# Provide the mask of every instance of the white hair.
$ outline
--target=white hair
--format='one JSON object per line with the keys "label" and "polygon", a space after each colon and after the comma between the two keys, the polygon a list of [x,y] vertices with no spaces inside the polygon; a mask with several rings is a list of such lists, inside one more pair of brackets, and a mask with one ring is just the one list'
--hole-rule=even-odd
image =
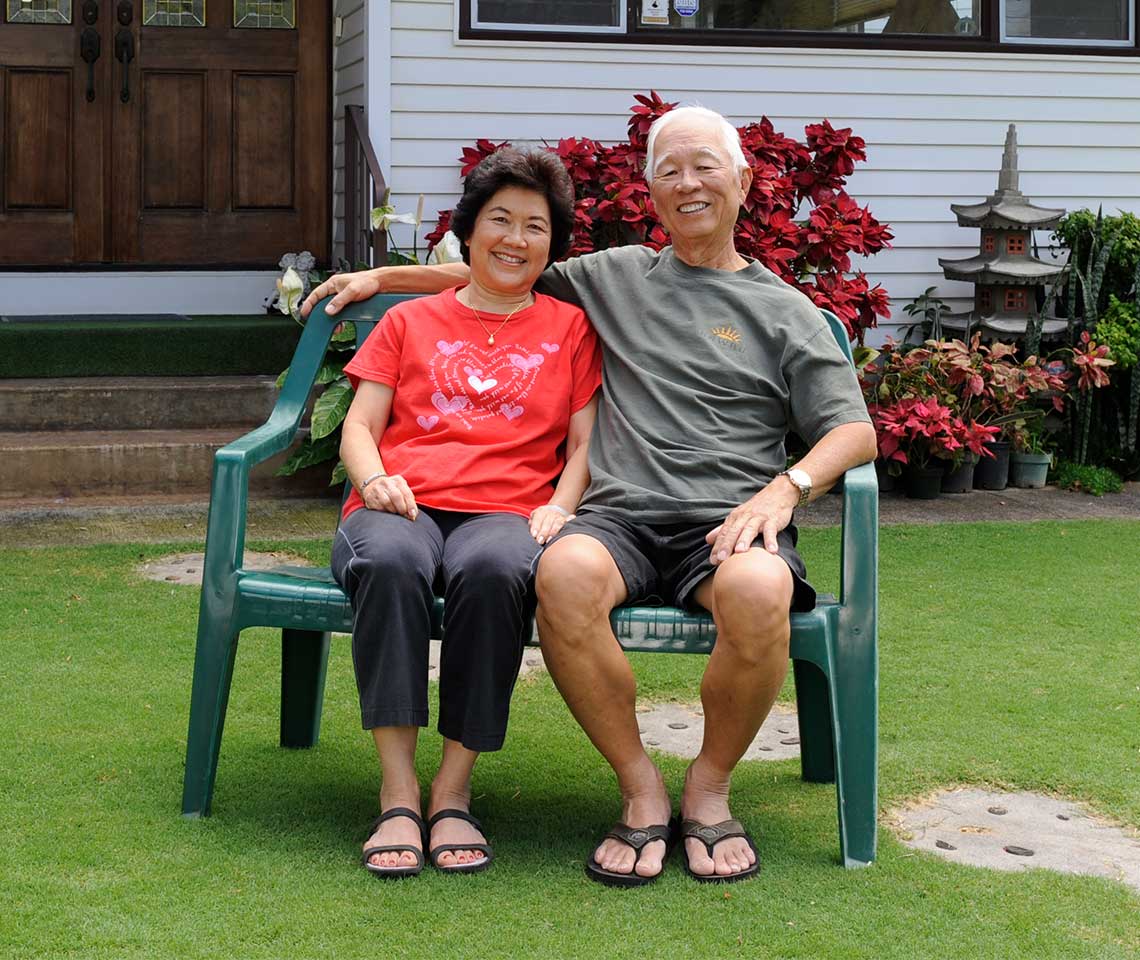
{"label": "white hair", "polygon": [[724,117],[715,111],[698,105],[688,105],[678,107],[666,113],[653,122],[648,132],[645,171],[647,179],[652,179],[656,165],[655,146],[657,136],[664,127],[670,124],[696,118],[706,119],[714,122],[719,133],[722,145],[728,154],[736,170],[740,171],[749,167],[743,152],[738,130]]}

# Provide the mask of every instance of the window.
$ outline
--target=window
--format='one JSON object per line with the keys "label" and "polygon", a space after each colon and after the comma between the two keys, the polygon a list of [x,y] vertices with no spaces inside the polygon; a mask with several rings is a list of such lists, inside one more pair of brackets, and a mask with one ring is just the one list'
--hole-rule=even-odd
{"label": "window", "polygon": [[472,27],[492,30],[519,29],[548,32],[625,32],[626,24],[624,0],[521,0],[469,0]]}
{"label": "window", "polygon": [[996,244],[994,235],[991,233],[987,233],[983,235],[981,248],[983,253],[993,253],[996,249]]}
{"label": "window", "polygon": [[1020,234],[1011,234],[1007,236],[1006,245],[1006,250],[1008,254],[1015,254],[1020,255],[1025,253],[1026,247],[1026,241],[1024,235]]}
{"label": "window", "polygon": [[992,293],[990,289],[985,287],[978,288],[978,307],[980,311],[986,314],[992,311]]}
{"label": "window", "polygon": [[1001,41],[1009,43],[1030,43],[1092,45],[1119,45],[1130,46],[1134,44],[1135,11],[1132,0],[1081,0],[1080,4],[1072,0],[1001,0]]}
{"label": "window", "polygon": [[663,0],[457,0],[460,39],[505,39],[538,41],[552,35],[571,40],[731,46],[797,46],[950,50],[993,52],[1011,49],[1082,53],[1091,45],[1106,53],[1137,55],[1136,23],[1140,0],[967,0]]}
{"label": "window", "polygon": [[1026,310],[1026,293],[1024,289],[1005,289],[1004,307],[1006,312],[1020,312]]}

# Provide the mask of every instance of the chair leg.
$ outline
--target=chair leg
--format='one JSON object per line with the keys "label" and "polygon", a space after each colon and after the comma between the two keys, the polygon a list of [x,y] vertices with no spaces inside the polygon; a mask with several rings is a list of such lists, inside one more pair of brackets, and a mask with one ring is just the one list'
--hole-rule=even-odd
{"label": "chair leg", "polygon": [[877,735],[878,705],[877,660],[873,644],[846,648],[840,645],[836,652],[836,669],[831,686],[833,709],[839,747],[836,752],[837,782],[841,852],[845,867],[851,868],[867,866],[875,859],[877,835]]}
{"label": "chair leg", "polygon": [[311,748],[318,742],[331,633],[284,628],[282,632],[282,654],[280,740],[282,748]]}
{"label": "chair leg", "polygon": [[802,778],[809,782],[829,783],[835,781],[835,760],[832,715],[827,679],[822,670],[815,664],[805,660],[793,660],[793,666],[799,727]]}
{"label": "chair leg", "polygon": [[[237,645],[238,635],[227,630],[211,633],[208,623],[199,629],[192,689],[182,805],[182,814],[187,817],[209,816]],[[224,637],[220,642],[213,638]]]}

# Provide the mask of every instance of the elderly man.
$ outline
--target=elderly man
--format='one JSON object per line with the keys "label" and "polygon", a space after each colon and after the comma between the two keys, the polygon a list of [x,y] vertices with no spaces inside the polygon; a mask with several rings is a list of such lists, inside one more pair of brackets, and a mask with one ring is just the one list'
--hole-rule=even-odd
{"label": "elderly man", "polygon": [[[646,174],[657,213],[673,244],[659,253],[642,246],[615,248],[552,265],[535,288],[584,307],[603,342],[604,391],[589,451],[591,483],[577,515],[545,550],[537,570],[538,628],[546,662],[572,713],[617,775],[623,803],[621,820],[592,853],[585,868],[592,878],[611,885],[636,886],[656,880],[678,829],[663,778],[641,743],[636,719],[634,675],[608,623],[614,606],[653,598],[711,612],[718,636],[700,685],[705,727],[701,750],[686,772],[680,811],[686,870],[699,881],[733,881],[754,875],[760,867],[754,842],[729,810],[730,777],[778,695],[787,671],[791,610],[811,608],[815,598],[795,549],[794,510],[826,491],[847,469],[875,457],[875,437],[853,373],[811,301],[734,248],[734,225],[753,178],[735,129],[722,116],[700,107],[681,107],[660,118],[649,132]],[[335,291],[330,310],[381,291],[437,290],[466,280],[463,264],[438,267],[387,268],[334,278],[313,292],[305,306]],[[785,471],[784,436],[792,428],[812,445],[794,469]],[[507,245],[494,253],[507,265],[514,258]]]}

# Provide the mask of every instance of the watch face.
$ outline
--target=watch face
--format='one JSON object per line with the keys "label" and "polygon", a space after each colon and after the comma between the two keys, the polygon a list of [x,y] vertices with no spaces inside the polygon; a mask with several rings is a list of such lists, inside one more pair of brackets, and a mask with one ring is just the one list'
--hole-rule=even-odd
{"label": "watch face", "polygon": [[804,470],[793,468],[787,471],[788,476],[797,487],[810,490],[811,486],[811,478]]}

